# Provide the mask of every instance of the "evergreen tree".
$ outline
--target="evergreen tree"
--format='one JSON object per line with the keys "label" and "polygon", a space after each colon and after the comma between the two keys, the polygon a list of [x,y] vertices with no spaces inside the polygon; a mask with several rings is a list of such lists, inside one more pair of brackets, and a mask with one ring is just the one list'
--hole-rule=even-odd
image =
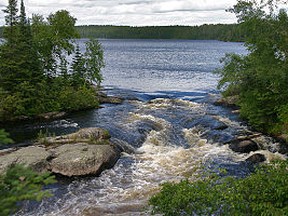
{"label": "evergreen tree", "polygon": [[9,91],[14,92],[18,90],[18,85],[23,82],[38,83],[40,78],[42,72],[41,72],[37,54],[37,52],[34,48],[32,41],[33,41],[29,23],[26,17],[25,9],[24,5],[23,0],[21,2],[21,7],[19,19],[15,13],[18,9],[12,10],[17,2],[11,1],[13,5],[8,4],[7,9],[3,11],[11,13],[5,17],[14,17],[6,20],[6,24],[9,29],[13,29],[14,35],[7,34],[6,38],[7,42],[2,45],[0,49],[0,72],[2,84],[3,89]]}
{"label": "evergreen tree", "polygon": [[66,56],[61,56],[60,63],[60,77],[61,77],[66,81],[68,81],[69,76],[68,73],[68,62],[65,57]]}
{"label": "evergreen tree", "polygon": [[81,54],[80,48],[78,43],[76,46],[75,53],[72,64],[72,72],[71,70],[72,76],[72,84],[74,87],[78,87],[85,84],[86,80],[86,73],[85,60],[82,53]]}
{"label": "evergreen tree", "polygon": [[17,25],[18,21],[17,12],[18,14],[17,1],[18,0],[9,0],[8,3],[8,5],[5,10],[2,11],[6,14],[5,17],[6,27],[4,30],[4,37],[11,46],[12,44],[13,46],[16,33],[16,29],[15,26]]}

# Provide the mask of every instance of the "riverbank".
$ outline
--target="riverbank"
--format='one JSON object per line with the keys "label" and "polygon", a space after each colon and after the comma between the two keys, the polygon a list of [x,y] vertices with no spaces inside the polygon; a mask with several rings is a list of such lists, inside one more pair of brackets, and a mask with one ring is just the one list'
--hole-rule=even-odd
{"label": "riverbank", "polygon": [[97,108],[101,108],[101,104],[120,104],[124,101],[123,100],[122,98],[113,96],[109,96],[102,91],[97,90],[97,88],[95,88],[96,96],[95,94],[96,99],[99,104],[95,107],[83,107],[79,109],[71,111],[54,111],[46,113],[42,113],[37,115],[31,116],[23,115],[0,119],[0,125],[3,124],[3,125],[8,122],[13,122],[16,124],[20,122],[27,121],[46,121],[64,118],[66,116],[72,113],[82,111],[89,110]]}
{"label": "riverbank", "polygon": [[[231,96],[227,97],[221,97],[214,102],[215,105],[217,106],[221,106],[226,107],[232,109],[234,113],[240,113],[240,108],[241,107],[237,106],[237,101],[240,99],[236,96]],[[271,134],[267,134],[262,131],[259,131],[259,134],[263,134],[264,135],[273,137],[277,142],[279,142],[281,147],[280,148],[278,151],[279,153],[288,155],[288,144],[287,140],[288,135],[286,134],[277,134],[279,135]],[[257,134],[256,132],[256,136],[258,136]]]}
{"label": "riverbank", "polygon": [[[111,138],[107,130],[100,128],[84,128],[71,134],[49,137],[46,136],[49,134],[43,134],[32,146],[8,149],[5,150],[0,153],[0,170],[4,171],[8,167],[16,163],[23,163],[39,172],[50,171],[55,174],[59,174],[70,177],[75,176],[99,175],[104,169],[113,167],[120,157],[120,152],[125,152],[129,154],[133,154],[137,151],[127,143],[118,139],[115,137]],[[285,143],[280,142],[271,147],[272,140],[264,134],[252,131],[246,128],[233,130],[229,122],[219,116],[212,116],[208,115],[199,115],[196,119],[183,118],[183,126],[188,130],[183,133],[192,133],[186,137],[191,140],[190,136],[195,133],[201,134],[200,138],[219,145],[227,146],[233,151],[237,153],[246,155],[245,162],[257,163],[274,160],[273,158],[281,158],[280,154],[278,157],[272,154],[277,152],[284,155],[288,153]],[[187,101],[159,98],[144,103],[144,108],[152,110],[160,105],[169,108],[186,105],[192,109],[197,105]],[[145,131],[139,131],[143,137],[142,140],[146,140],[150,132],[155,131],[162,130],[163,126],[151,119],[144,124]],[[103,93],[100,96],[102,101],[120,105],[124,100],[116,96],[110,97]],[[222,99],[216,101],[212,104],[226,106],[234,109],[231,113],[237,113],[235,107],[231,102],[232,100],[227,101]],[[93,164],[97,168],[91,168],[91,160]],[[55,161],[61,161],[55,166]],[[101,161],[99,166],[95,161]],[[97,154],[95,154],[99,151],[104,153]],[[32,156],[37,154],[37,158]],[[64,161],[60,159],[64,157]],[[58,166],[62,168],[54,168]],[[76,167],[81,167],[80,170]],[[122,136],[125,134],[118,134]],[[173,136],[177,134],[170,134]]]}

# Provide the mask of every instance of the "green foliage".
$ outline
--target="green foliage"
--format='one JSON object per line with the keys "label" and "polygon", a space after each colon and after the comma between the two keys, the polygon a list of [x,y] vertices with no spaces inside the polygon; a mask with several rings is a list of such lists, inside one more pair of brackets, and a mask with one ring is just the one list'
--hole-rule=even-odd
{"label": "green foliage", "polygon": [[287,66],[288,45],[287,41],[288,29],[288,19],[287,12],[281,9],[279,13],[274,13],[277,1],[262,2],[262,4],[256,4],[251,1],[240,1],[231,10],[235,13],[245,29],[251,33],[247,36],[246,45],[249,51],[247,56],[228,55],[224,60],[224,67],[219,72],[221,79],[219,83],[219,88],[222,88],[224,96],[238,95],[241,116],[246,119],[257,129],[276,134],[287,133],[287,119],[288,89],[285,87],[288,83]]}
{"label": "green foliage", "polygon": [[0,131],[0,145],[7,144],[12,144],[13,142],[13,140],[9,138],[9,133],[5,132],[4,128],[3,130],[2,128]]}
{"label": "green foliage", "polygon": [[104,64],[104,60],[103,51],[101,45],[97,40],[93,39],[91,39],[85,43],[86,52],[83,55],[81,52],[78,44],[77,43],[75,53],[72,64],[71,80],[72,86],[77,87],[82,86],[86,84],[92,85],[95,84],[99,87],[103,79],[102,76],[101,72],[101,68],[105,66]]}
{"label": "green foliage", "polygon": [[74,50],[73,39],[78,36],[78,32],[75,28],[76,18],[72,17],[68,11],[64,10],[61,10],[49,15],[46,21],[43,16],[39,15],[33,15],[31,28],[34,41],[36,47],[39,53],[39,58],[42,63],[42,67],[46,75],[50,77],[54,77],[57,76],[57,70],[60,65],[57,65],[63,60],[64,56],[72,54]]}
{"label": "green foliage", "polygon": [[242,28],[241,25],[232,24],[226,25],[225,24],[209,25],[205,24],[200,26],[151,26],[139,27],[117,26],[77,26],[78,31],[79,31],[82,38],[102,38],[125,39],[178,39],[201,40],[212,40],[235,41],[242,41],[245,39],[246,33]]}
{"label": "green foliage", "polygon": [[235,179],[231,177],[227,177],[223,179],[215,178],[209,178],[192,183],[186,180],[179,183],[165,183],[162,188],[160,193],[152,197],[149,202],[153,207],[153,213],[161,213],[168,216],[189,215],[249,215],[269,215],[274,216],[283,215],[288,215],[288,161],[279,161],[269,165],[265,165],[258,168],[256,172],[245,178],[241,179]]}
{"label": "green foliage", "polygon": [[48,138],[51,137],[55,138],[56,136],[56,134],[54,133],[49,132],[47,128],[43,133],[43,129],[42,131],[41,129],[37,135],[37,139],[36,140],[38,144],[42,144],[46,145],[50,143],[49,142]]}
{"label": "green foliage", "polygon": [[87,42],[86,43],[86,51],[85,55],[86,61],[86,80],[92,83],[96,83],[99,88],[100,84],[103,79],[103,78],[100,72],[101,68],[104,67],[104,62],[103,51],[99,42],[98,41],[94,39]]}
{"label": "green foliage", "polygon": [[75,53],[72,64],[72,71],[71,75],[72,81],[72,86],[77,87],[78,87],[85,84],[86,81],[85,76],[86,72],[85,61],[84,57],[80,50],[79,46],[77,43]]}
{"label": "green foliage", "polygon": [[68,87],[63,89],[63,90],[59,96],[59,100],[61,103],[61,107],[66,110],[71,111],[79,110],[84,109],[95,108],[99,106],[99,104],[96,98],[96,94],[94,89],[90,87],[86,87],[85,85],[76,90],[72,87]]}
{"label": "green foliage", "polygon": [[21,165],[15,165],[7,170],[6,174],[0,177],[0,209],[1,215],[6,216],[10,215],[16,211],[20,206],[20,201],[31,200],[35,200],[39,201],[44,198],[52,195],[49,191],[42,191],[43,185],[47,185],[55,182],[54,177],[48,173],[42,174],[38,174],[33,171],[32,170]]}
{"label": "green foliage", "polygon": [[[68,111],[72,111],[94,107],[98,104],[91,83],[100,85],[102,78],[100,71],[104,65],[103,60],[103,51],[98,41],[87,42],[85,53],[81,53],[79,46],[75,46],[74,38],[79,36],[75,28],[76,18],[72,17],[69,12],[65,10],[61,10],[49,15],[47,19],[40,15],[33,15],[31,26],[29,20],[26,16],[25,7],[22,0],[20,6],[20,15],[18,15],[17,1],[9,0],[7,8],[4,11],[6,15],[6,25],[4,29],[4,36],[5,40],[0,46],[0,120],[5,120],[14,119],[20,116],[28,116],[32,117],[42,113],[61,110]],[[73,63],[69,64],[69,58],[73,57]]]}

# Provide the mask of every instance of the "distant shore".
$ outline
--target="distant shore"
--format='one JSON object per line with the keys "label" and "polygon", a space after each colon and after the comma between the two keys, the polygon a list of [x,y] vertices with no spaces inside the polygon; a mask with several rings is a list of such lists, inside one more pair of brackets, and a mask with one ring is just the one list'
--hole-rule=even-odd
{"label": "distant shore", "polygon": [[[205,24],[200,26],[143,26],[139,27],[135,26],[123,26],[101,25],[86,25],[76,26],[81,38],[93,38],[116,39],[172,39],[195,40],[215,40],[237,42],[244,42],[247,34],[244,29],[241,28],[241,25],[237,24]],[[3,36],[3,27],[0,27],[0,38],[4,37]]]}

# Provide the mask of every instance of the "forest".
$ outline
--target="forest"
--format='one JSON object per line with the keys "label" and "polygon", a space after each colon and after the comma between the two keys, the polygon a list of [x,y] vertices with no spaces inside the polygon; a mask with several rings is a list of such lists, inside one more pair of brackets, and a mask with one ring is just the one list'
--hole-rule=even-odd
{"label": "forest", "polygon": [[241,29],[241,25],[235,24],[225,24],[209,25],[205,24],[200,26],[152,26],[140,27],[118,26],[99,26],[95,25],[81,26],[77,26],[77,30],[78,30],[82,38],[100,38],[123,39],[178,39],[201,40],[210,40],[233,41],[245,41],[246,33],[242,27]]}
{"label": "forest", "polygon": [[[147,26],[143,27],[121,26],[99,25],[94,25],[76,26],[76,28],[79,33],[81,38],[94,38],[117,39],[170,39],[205,40],[210,40],[233,41],[244,41],[247,33],[239,24],[215,24],[217,25],[209,24],[199,26]],[[3,37],[3,26],[0,30],[0,37]]]}

